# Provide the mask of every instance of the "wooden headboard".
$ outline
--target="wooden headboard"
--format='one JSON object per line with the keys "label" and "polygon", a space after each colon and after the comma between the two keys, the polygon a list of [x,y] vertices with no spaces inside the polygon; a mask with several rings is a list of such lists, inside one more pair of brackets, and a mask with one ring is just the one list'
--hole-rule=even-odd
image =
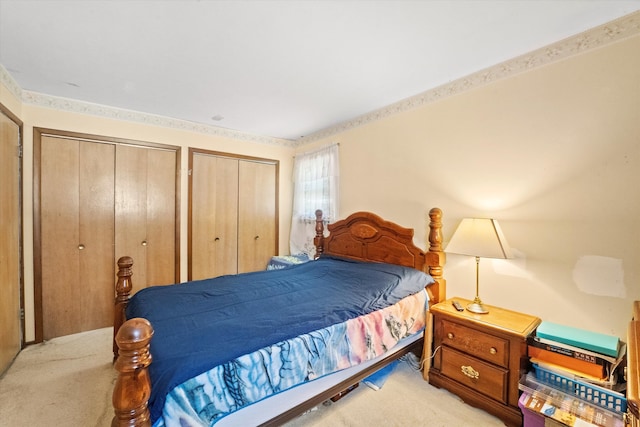
{"label": "wooden headboard", "polygon": [[442,211],[438,208],[432,208],[429,213],[430,220],[429,227],[429,250],[425,252],[413,243],[414,230],[385,220],[372,212],[357,212],[344,219],[328,225],[329,236],[324,236],[324,227],[321,210],[316,211],[316,256],[330,255],[370,262],[382,262],[415,268],[431,275],[437,281],[428,290],[432,304],[446,299],[446,284],[442,272],[445,260],[445,256],[442,250]]}

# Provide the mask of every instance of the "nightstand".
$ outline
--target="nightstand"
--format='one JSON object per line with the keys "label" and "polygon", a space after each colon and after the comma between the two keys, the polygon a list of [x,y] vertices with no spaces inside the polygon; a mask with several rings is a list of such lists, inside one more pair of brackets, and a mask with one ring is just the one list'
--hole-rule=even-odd
{"label": "nightstand", "polygon": [[526,338],[534,332],[541,320],[537,317],[488,305],[489,314],[475,314],[466,310],[459,312],[451,305],[454,299],[465,308],[471,301],[460,298],[452,298],[429,308],[433,318],[434,335],[433,346],[436,352],[428,377],[431,385],[447,389],[462,398],[466,403],[484,410],[500,418],[509,426],[522,426],[522,414],[518,405],[519,394],[518,385],[520,377],[524,374],[528,360]]}

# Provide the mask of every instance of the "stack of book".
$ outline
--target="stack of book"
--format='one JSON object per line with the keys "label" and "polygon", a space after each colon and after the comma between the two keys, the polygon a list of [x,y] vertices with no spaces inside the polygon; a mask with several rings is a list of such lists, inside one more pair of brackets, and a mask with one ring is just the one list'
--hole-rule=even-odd
{"label": "stack of book", "polygon": [[566,377],[580,380],[613,390],[619,391],[624,385],[617,380],[618,367],[621,366],[626,354],[626,345],[617,337],[576,328],[543,321],[538,328],[534,336],[529,339],[528,346],[528,354],[532,362],[547,370],[559,373]]}
{"label": "stack of book", "polygon": [[539,427],[552,424],[564,426],[623,427],[626,408],[626,399],[620,391],[624,389],[624,381],[618,379],[618,374],[625,363],[626,345],[617,337],[592,332],[580,329],[542,321],[536,332],[528,341],[528,355],[533,365],[533,371],[520,380],[519,388],[523,391],[519,404],[524,413],[524,427]]}

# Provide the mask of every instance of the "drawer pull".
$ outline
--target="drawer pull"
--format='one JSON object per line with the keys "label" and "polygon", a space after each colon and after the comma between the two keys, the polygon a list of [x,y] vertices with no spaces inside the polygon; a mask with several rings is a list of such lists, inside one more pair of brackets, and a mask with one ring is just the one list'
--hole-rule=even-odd
{"label": "drawer pull", "polygon": [[452,339],[454,338],[454,334],[450,332],[447,334],[447,338]]}
{"label": "drawer pull", "polygon": [[472,379],[477,380],[479,377],[479,372],[474,369],[470,366],[461,366],[461,370],[464,375]]}
{"label": "drawer pull", "polygon": [[490,354],[494,355],[497,354],[497,349],[495,347],[491,347],[489,351],[490,353]]}

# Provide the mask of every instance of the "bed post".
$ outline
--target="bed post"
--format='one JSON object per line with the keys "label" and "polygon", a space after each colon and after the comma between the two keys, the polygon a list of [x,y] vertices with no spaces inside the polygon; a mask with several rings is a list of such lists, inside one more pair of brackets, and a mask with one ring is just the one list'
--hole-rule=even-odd
{"label": "bed post", "polygon": [[324,225],[322,215],[322,210],[315,210],[316,219],[316,223],[315,228],[316,235],[314,239],[314,242],[316,249],[315,257],[316,259],[320,257],[324,251]]}
{"label": "bed post", "polygon": [[112,399],[115,414],[112,420],[111,427],[151,427],[151,421],[148,403],[151,391],[151,385],[148,368],[151,363],[150,342],[154,332],[152,326],[145,318],[133,318],[124,323],[117,334],[116,339],[119,350],[119,356],[115,363],[115,369],[119,372],[114,388]]}
{"label": "bed post", "polygon": [[446,261],[446,257],[442,247],[442,210],[434,206],[429,212],[430,221],[429,226],[429,247],[428,252],[429,260],[429,274],[437,281],[437,285],[433,291],[435,299],[438,302],[446,300],[446,281],[443,276],[443,267]]}
{"label": "bed post", "polygon": [[128,256],[122,256],[117,263],[119,268],[117,274],[118,279],[115,288],[114,315],[113,347],[114,359],[114,363],[118,357],[118,347],[116,341],[116,335],[125,321],[125,311],[128,304],[132,287],[132,280],[131,282],[133,259]]}

